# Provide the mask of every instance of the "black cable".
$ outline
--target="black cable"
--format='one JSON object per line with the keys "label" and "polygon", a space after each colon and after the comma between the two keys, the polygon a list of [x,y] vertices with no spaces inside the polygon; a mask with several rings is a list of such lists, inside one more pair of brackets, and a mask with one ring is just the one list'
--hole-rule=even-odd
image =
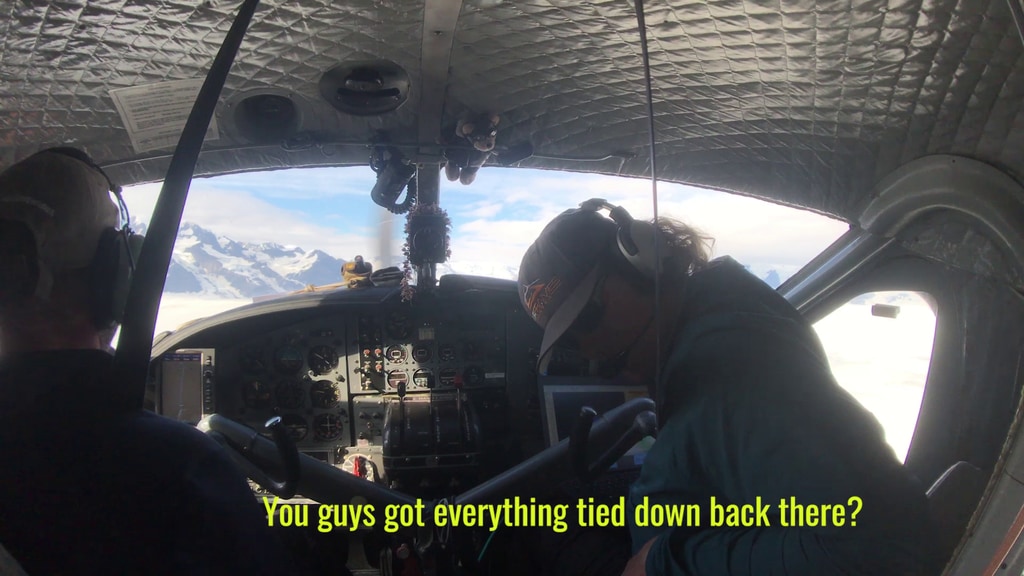
{"label": "black cable", "polygon": [[656,392],[661,380],[661,336],[662,328],[660,304],[661,290],[661,260],[659,239],[662,232],[659,225],[656,159],[656,141],[654,117],[653,94],[643,0],[636,0],[635,7],[641,42],[642,58],[645,80],[649,131],[650,163],[652,187],[653,218],[655,229],[653,236],[654,245],[653,252],[655,264],[654,279],[654,311],[656,336],[655,377],[654,383]]}
{"label": "black cable", "polygon": [[1010,10],[1019,35],[1021,39],[1024,43],[1024,8],[1021,4],[1021,0],[1007,0],[1009,5]]}

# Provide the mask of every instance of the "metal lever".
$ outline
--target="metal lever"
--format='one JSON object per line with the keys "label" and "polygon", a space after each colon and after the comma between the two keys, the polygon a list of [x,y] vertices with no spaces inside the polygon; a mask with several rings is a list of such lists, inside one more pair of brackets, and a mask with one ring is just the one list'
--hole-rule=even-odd
{"label": "metal lever", "polygon": [[275,416],[265,423],[264,428],[272,434],[274,444],[284,470],[284,481],[279,481],[274,479],[250,459],[253,444],[258,437],[257,433],[253,431],[247,442],[240,445],[233,441],[227,436],[217,431],[208,432],[218,440],[234,448],[228,452],[247,476],[258,484],[272,493],[284,499],[292,498],[295,494],[300,475],[300,464],[298,450],[283,424],[280,416]]}
{"label": "metal lever", "polygon": [[590,432],[594,419],[598,415],[591,407],[583,407],[569,438],[569,452],[573,468],[579,479],[585,482],[591,482],[606,471],[634,445],[646,436],[657,437],[657,419],[653,411],[645,411],[636,415],[630,428],[606,451],[591,465],[587,465],[587,449]]}

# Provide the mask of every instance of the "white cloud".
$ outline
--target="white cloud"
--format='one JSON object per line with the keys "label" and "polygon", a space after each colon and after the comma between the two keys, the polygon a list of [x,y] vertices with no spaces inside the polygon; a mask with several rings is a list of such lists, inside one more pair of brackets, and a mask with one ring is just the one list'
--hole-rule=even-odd
{"label": "white cloud", "polygon": [[244,305],[252,303],[250,299],[238,299],[200,296],[188,294],[163,294],[155,328],[156,334],[166,331],[173,331],[185,324],[194,320],[214,315]]}
{"label": "white cloud", "polygon": [[212,178],[196,178],[192,185],[210,183],[215,188],[246,191],[262,198],[274,198],[291,200],[326,199],[344,196],[363,196],[368,198],[375,180],[374,172],[365,167],[360,168],[346,167],[318,167],[309,168],[233,174]]}
{"label": "white cloud", "polygon": [[[564,210],[575,207],[584,200],[597,196],[624,207],[636,218],[652,218],[651,183],[646,180],[593,175],[532,171],[525,179],[517,169],[493,169],[504,174],[493,186],[493,196],[503,202],[501,210],[454,212],[453,261],[484,261],[490,259],[517,266],[520,258],[548,221]],[[784,277],[790,275],[825,248],[849,228],[847,224],[813,213],[742,196],[659,182],[659,215],[673,217],[695,226],[715,239],[714,255],[730,255],[743,263],[762,269],[777,269]],[[466,198],[466,194],[449,194],[443,198],[452,199],[453,195],[473,206],[484,206],[488,204]]]}
{"label": "white cloud", "polygon": [[[197,180],[192,183],[182,220],[194,223],[209,229],[218,235],[245,242],[274,242],[285,245],[301,247],[305,250],[321,249],[336,257],[349,259],[356,254],[377,254],[377,221],[367,222],[357,219],[327,222],[317,221],[304,212],[280,207],[249,192],[219,189],[214,180]],[[161,184],[147,184],[135,187],[125,192],[125,199],[133,216],[148,224],[160,190]]]}

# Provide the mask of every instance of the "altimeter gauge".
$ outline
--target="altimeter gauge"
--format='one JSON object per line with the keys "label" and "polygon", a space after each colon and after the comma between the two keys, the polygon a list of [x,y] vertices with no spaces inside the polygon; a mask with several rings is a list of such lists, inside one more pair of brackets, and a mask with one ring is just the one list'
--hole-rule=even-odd
{"label": "altimeter gauge", "polygon": [[337,367],[338,361],[338,356],[334,347],[327,345],[319,345],[311,348],[307,356],[307,360],[310,368],[315,375],[320,375],[328,373],[332,371]]}

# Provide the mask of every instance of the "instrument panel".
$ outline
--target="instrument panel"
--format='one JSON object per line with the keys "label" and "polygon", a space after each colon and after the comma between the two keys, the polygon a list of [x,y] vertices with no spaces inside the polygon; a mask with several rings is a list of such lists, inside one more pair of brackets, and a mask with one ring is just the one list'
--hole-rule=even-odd
{"label": "instrument panel", "polygon": [[[166,368],[172,360],[200,351],[206,360],[205,379],[199,384],[202,412],[220,414],[259,430],[270,417],[279,416],[301,452],[353,473],[426,498],[474,484],[520,462],[523,457],[544,448],[535,367],[541,332],[521,310],[514,293],[462,299],[435,298],[428,301],[350,304],[327,307],[320,313],[276,314],[274,321],[238,322],[188,338],[184,343],[196,345],[192,349],[176,348],[161,357],[165,369],[154,371],[158,376],[175,373]],[[161,399],[182,396],[178,382],[166,377],[157,383]],[[171,402],[163,401],[156,410],[174,418]]]}

